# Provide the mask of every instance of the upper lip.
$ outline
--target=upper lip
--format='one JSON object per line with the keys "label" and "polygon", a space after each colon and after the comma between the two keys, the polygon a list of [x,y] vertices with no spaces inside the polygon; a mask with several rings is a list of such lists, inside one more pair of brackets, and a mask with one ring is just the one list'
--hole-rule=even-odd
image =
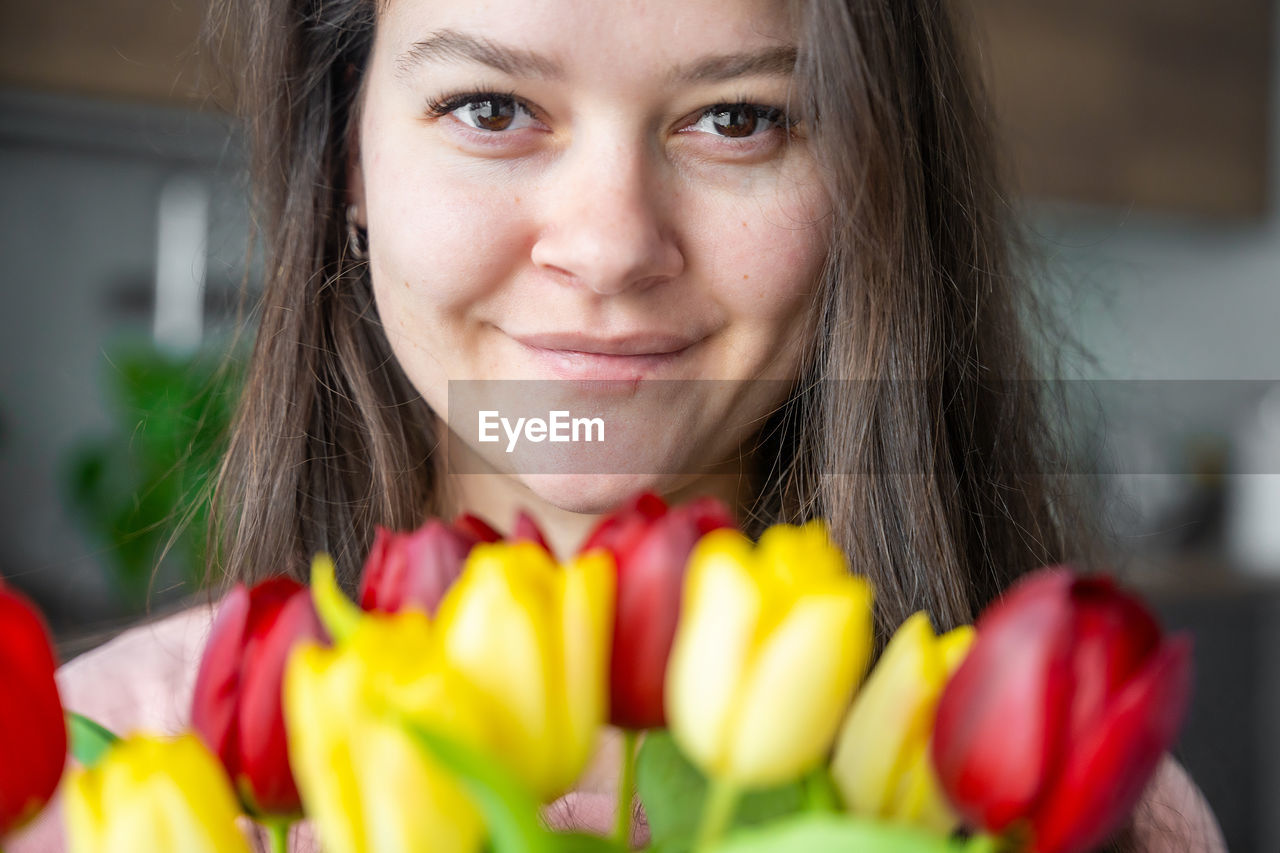
{"label": "upper lip", "polygon": [[514,334],[512,338],[527,346],[550,350],[606,355],[654,355],[675,353],[695,343],[697,339],[669,333],[638,333],[606,337],[594,337],[578,333]]}

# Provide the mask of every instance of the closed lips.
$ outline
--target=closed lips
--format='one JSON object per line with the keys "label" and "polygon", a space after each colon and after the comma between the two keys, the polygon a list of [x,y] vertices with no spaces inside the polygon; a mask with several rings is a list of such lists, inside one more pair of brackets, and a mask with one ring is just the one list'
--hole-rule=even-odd
{"label": "closed lips", "polygon": [[675,354],[691,346],[698,339],[671,335],[635,335],[605,339],[588,337],[578,334],[549,333],[551,334],[511,335],[515,340],[532,348],[547,350],[570,354],[617,356],[645,356]]}

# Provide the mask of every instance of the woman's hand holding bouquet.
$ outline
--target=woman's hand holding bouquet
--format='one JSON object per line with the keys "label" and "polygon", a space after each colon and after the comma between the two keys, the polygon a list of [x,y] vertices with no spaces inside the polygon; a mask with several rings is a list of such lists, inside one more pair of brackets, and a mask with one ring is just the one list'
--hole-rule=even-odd
{"label": "woman's hand holding bouquet", "polygon": [[[192,718],[200,738],[115,737],[71,715],[72,751],[81,763],[64,782],[72,850],[248,850],[236,820],[241,812],[268,826],[273,849],[285,849],[289,822],[307,816],[327,853],[422,851],[545,853],[628,850],[635,792],[647,812],[653,850],[737,853],[866,849],[897,851],[1019,850],[1064,853],[1093,849],[1125,822],[1181,723],[1190,690],[1190,641],[1164,637],[1145,607],[1104,579],[1050,567],[1023,579],[970,626],[937,636],[923,612],[903,622],[872,669],[872,589],[850,569],[820,522],[769,528],[755,544],[734,529],[727,509],[709,499],[670,509],[655,495],[642,495],[600,524],[577,555],[560,565],[530,519],[521,519],[510,542],[475,517],[430,522],[416,533],[379,533],[355,604],[340,591],[327,556],[316,556],[310,590],[283,579],[235,590],[223,601],[198,679]],[[624,728],[617,829],[611,838],[550,830],[537,811],[578,781],[607,722]],[[0,659],[5,737],[20,726],[60,756],[46,675]],[[52,789],[38,772],[20,780],[0,772],[0,834],[39,808]],[[15,688],[32,691],[30,707],[11,701]],[[31,640],[5,641],[3,655]]]}

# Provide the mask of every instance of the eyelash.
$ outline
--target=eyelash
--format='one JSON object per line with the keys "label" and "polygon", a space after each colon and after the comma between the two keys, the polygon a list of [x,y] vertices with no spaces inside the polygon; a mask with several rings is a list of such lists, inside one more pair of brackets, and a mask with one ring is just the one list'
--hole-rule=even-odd
{"label": "eyelash", "polygon": [[[470,103],[491,100],[513,102],[535,119],[541,119],[526,101],[510,91],[475,90],[449,94],[427,103],[426,113],[434,118],[441,118]],[[751,102],[744,96],[735,101],[718,103],[706,108],[698,115],[698,119],[737,108],[745,108],[754,113],[757,119],[768,121],[778,129],[790,134],[800,121],[780,108]],[[470,128],[479,133],[497,136],[502,132],[484,131]],[[748,140],[756,139],[765,134],[758,134],[747,137],[736,137]],[[731,140],[736,138],[722,135],[720,139]]]}

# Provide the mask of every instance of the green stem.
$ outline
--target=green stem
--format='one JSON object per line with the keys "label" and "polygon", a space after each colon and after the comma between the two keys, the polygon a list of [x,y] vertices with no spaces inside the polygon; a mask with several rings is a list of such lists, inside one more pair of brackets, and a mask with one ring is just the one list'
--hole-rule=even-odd
{"label": "green stem", "polygon": [[630,849],[635,775],[637,733],[631,729],[623,729],[623,752],[621,772],[617,795],[617,810],[614,834],[614,841],[626,848]]}
{"label": "green stem", "polygon": [[263,822],[268,834],[268,848],[271,853],[288,853],[288,840],[290,821],[285,819],[270,819]]}
{"label": "green stem", "polygon": [[702,817],[694,846],[694,851],[705,851],[718,842],[729,825],[741,792],[737,786],[727,781],[713,778],[709,782],[706,800],[704,801]]}
{"label": "green stem", "polygon": [[1010,838],[1003,835],[975,834],[969,838],[962,853],[1012,853],[1023,848]]}

